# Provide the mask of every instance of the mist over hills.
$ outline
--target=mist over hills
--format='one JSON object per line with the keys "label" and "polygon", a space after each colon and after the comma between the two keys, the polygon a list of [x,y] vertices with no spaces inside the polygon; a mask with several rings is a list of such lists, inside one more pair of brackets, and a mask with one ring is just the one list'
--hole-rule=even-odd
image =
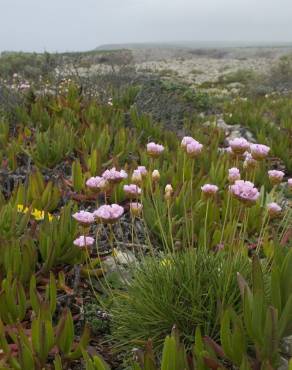
{"label": "mist over hills", "polygon": [[292,41],[288,42],[248,41],[175,41],[171,42],[157,42],[125,43],[103,44],[97,47],[95,50],[107,50],[130,49],[147,49],[174,48],[188,48],[192,49],[205,48],[229,48],[250,47],[254,47],[259,48],[263,47],[268,48],[281,48],[285,47],[288,48],[292,48]]}

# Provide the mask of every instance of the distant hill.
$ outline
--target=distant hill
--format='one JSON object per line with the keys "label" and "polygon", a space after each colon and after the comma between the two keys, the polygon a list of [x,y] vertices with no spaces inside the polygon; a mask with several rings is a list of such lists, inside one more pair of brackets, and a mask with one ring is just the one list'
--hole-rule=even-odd
{"label": "distant hill", "polygon": [[183,48],[197,49],[208,48],[226,48],[249,47],[276,47],[274,48],[283,47],[292,47],[292,42],[260,42],[252,41],[254,42],[230,41],[178,41],[174,42],[158,42],[132,43],[110,44],[106,44],[98,46],[95,50],[100,50],[98,51],[107,50],[134,49],[148,49]]}

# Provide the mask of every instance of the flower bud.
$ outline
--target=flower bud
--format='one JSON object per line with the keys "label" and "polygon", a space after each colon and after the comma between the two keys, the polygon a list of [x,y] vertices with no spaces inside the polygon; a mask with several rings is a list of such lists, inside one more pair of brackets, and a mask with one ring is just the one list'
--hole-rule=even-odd
{"label": "flower bud", "polygon": [[154,182],[158,182],[160,179],[160,175],[159,171],[155,169],[152,173],[152,179]]}

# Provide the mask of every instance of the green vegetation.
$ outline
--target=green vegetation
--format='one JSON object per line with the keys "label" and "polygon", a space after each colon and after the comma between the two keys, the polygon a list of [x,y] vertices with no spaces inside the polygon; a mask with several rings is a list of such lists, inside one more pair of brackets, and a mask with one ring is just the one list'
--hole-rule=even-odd
{"label": "green vegetation", "polygon": [[[159,81],[159,88],[183,102],[195,107],[197,113],[185,120],[183,125],[169,129],[165,122],[155,123],[149,115],[139,112],[137,105],[143,86],[141,82],[116,88],[110,83],[106,92],[111,99],[106,101],[84,93],[77,79],[63,80],[61,87],[49,81],[46,90],[36,90],[33,82],[28,89],[12,90],[12,105],[0,102],[0,368],[4,370],[64,370],[75,369],[99,370],[112,368],[142,370],[226,369],[255,370],[278,369],[281,358],[281,345],[292,333],[292,240],[291,235],[292,213],[291,204],[292,144],[291,97],[274,94],[265,97],[222,99],[170,81]],[[9,76],[16,69],[28,78],[41,73],[43,60],[53,56],[8,54],[1,57],[0,66]],[[225,132],[215,124],[203,125],[206,120],[214,121],[214,111],[223,112],[226,123],[247,127],[261,145],[255,148],[243,139],[230,141],[231,149],[226,151]],[[243,70],[227,78],[224,84],[236,79],[246,82],[254,77]],[[28,63],[37,70],[30,72],[23,67]],[[94,52],[84,56],[90,58],[100,54]]]}

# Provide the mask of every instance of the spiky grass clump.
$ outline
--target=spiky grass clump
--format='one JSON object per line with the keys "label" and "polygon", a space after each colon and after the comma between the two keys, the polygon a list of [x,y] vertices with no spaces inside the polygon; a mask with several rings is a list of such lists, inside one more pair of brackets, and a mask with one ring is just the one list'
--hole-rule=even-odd
{"label": "spiky grass clump", "polygon": [[141,345],[150,337],[153,341],[155,346],[160,347],[165,337],[175,323],[185,343],[189,347],[193,343],[196,327],[200,326],[204,334],[218,340],[220,317],[223,308],[230,305],[240,312],[240,295],[236,276],[238,271],[248,279],[250,274],[250,260],[241,254],[236,255],[226,254],[223,250],[217,253],[189,250],[184,252],[166,256],[161,259],[153,258],[146,259],[134,273],[133,278],[126,291],[115,295],[112,313],[114,322],[112,330],[113,336],[118,342],[117,346],[123,348]]}

